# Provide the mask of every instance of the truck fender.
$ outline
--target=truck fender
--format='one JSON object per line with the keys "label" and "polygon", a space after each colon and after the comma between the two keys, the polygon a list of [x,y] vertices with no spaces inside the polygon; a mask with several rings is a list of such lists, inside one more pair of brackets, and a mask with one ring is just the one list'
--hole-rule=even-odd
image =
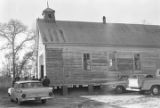
{"label": "truck fender", "polygon": [[160,88],[160,85],[156,83],[150,82],[150,80],[144,80],[144,82],[142,84],[142,88],[140,89],[145,90],[152,90],[150,89],[154,86],[159,86]]}

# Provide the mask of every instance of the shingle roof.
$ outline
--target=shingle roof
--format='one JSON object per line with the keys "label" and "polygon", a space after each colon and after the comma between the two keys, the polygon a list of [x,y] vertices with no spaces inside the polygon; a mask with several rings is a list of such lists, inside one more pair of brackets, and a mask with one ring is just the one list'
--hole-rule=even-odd
{"label": "shingle roof", "polygon": [[94,44],[107,45],[126,46],[130,46],[149,47],[160,47],[160,26],[152,25],[131,24],[111,23],[106,23],[106,24],[95,22],[86,22],[66,21],[56,21],[56,24],[54,23],[45,22],[42,18],[37,20],[37,25],[39,30],[42,37],[43,42],[47,44],[48,43],[63,43],[68,44],[66,43],[75,44]]}

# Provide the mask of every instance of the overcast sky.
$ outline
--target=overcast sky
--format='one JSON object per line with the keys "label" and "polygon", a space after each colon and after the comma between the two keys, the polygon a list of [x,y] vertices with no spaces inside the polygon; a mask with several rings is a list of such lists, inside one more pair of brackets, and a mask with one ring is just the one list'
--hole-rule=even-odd
{"label": "overcast sky", "polygon": [[[102,20],[102,16],[106,16],[106,18],[107,22],[112,23],[135,23],[140,24],[144,23],[149,24],[160,25],[160,0],[48,0],[49,6],[51,8],[55,10],[56,11],[55,15],[57,20],[85,21],[96,22],[101,22]],[[26,25],[30,27],[31,27],[35,26],[36,18],[41,18],[42,12],[47,6],[47,0],[0,0],[0,23],[7,22],[11,19],[17,19],[24,23]],[[2,45],[3,41],[4,40],[0,40],[0,46]],[[0,57],[2,53],[3,52],[0,52]]]}
{"label": "overcast sky", "polygon": [[[151,24],[160,25],[160,0],[48,0],[49,4],[49,7],[55,10],[56,12],[56,19],[59,20],[71,20],[84,21],[99,22],[102,20],[102,16],[106,16],[107,22],[114,23],[141,23],[145,22],[149,24]],[[13,19],[18,19],[22,21],[25,25],[31,26],[35,23],[35,19],[39,17],[43,17],[41,15],[43,10],[47,7],[47,0],[0,0],[0,22],[6,22],[12,18]]]}

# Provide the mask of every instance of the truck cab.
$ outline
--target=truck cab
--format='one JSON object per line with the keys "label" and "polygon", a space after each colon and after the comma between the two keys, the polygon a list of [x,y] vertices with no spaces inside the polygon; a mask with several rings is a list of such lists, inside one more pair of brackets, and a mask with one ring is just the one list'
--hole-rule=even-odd
{"label": "truck cab", "polygon": [[129,75],[128,81],[128,85],[126,89],[126,90],[133,91],[138,91],[142,93],[143,92],[148,91],[153,95],[160,95],[160,70],[158,69],[156,73],[154,74],[156,75],[141,74],[134,74],[130,76]]}

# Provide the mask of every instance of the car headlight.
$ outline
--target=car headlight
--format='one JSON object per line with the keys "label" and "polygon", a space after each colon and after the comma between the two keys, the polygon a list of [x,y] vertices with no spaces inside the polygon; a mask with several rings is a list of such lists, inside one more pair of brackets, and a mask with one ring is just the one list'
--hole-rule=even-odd
{"label": "car headlight", "polygon": [[49,96],[52,96],[54,94],[51,92],[49,92]]}
{"label": "car headlight", "polygon": [[22,98],[25,98],[26,96],[26,94],[22,94]]}

